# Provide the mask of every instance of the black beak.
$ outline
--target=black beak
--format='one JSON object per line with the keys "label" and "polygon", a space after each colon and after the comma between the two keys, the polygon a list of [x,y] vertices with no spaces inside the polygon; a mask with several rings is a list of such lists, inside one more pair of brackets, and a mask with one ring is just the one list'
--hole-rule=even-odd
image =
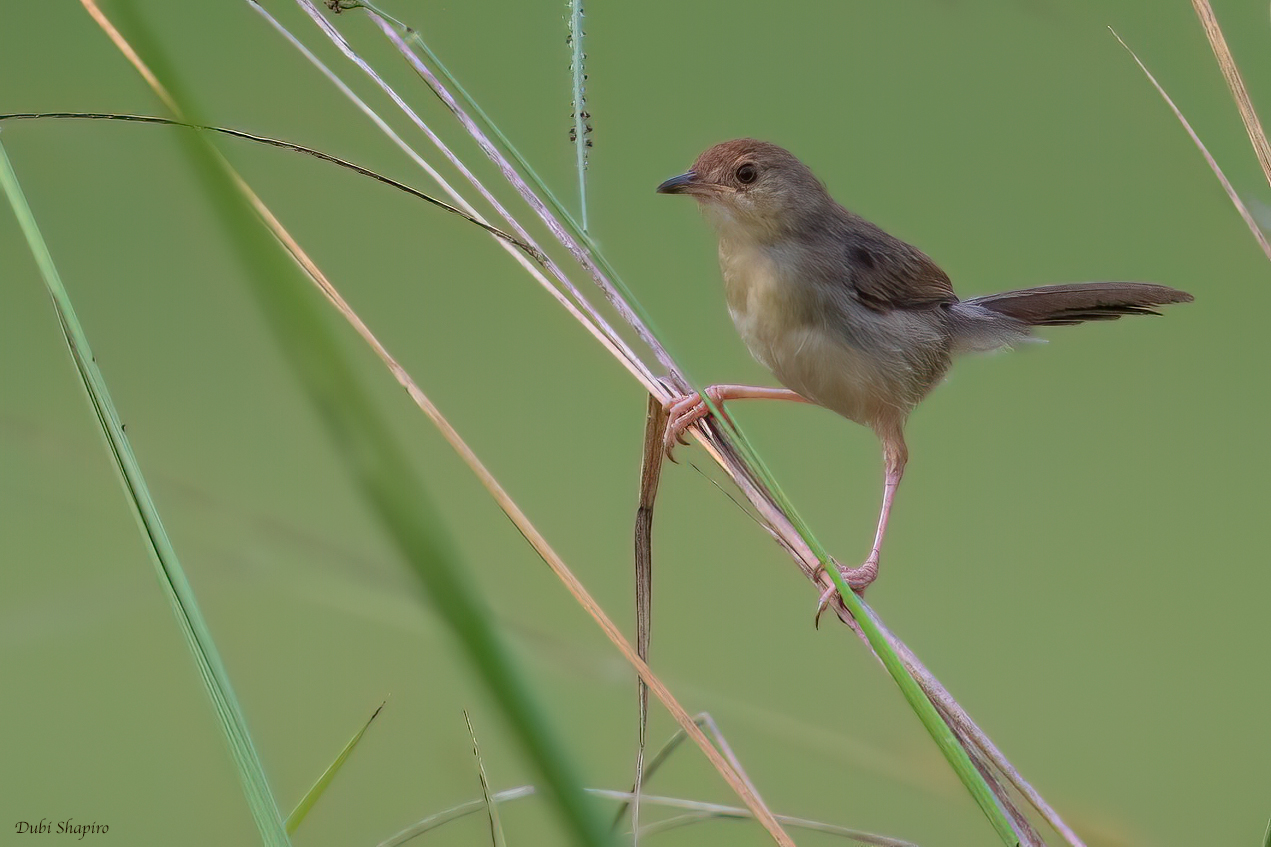
{"label": "black beak", "polygon": [[694,171],[690,171],[683,174],[670,178],[659,185],[656,190],[657,193],[668,194],[678,194],[689,193],[692,186],[696,185],[697,175]]}

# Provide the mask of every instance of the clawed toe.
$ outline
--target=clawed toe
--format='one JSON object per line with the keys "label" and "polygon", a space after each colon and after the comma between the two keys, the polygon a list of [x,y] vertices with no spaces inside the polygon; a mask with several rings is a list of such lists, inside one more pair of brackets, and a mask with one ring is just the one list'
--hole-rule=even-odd
{"label": "clawed toe", "polygon": [[[667,456],[674,461],[672,453],[676,443],[688,444],[683,434],[688,427],[705,417],[714,413],[728,419],[724,406],[724,401],[742,399],[776,399],[800,402],[808,402],[805,398],[791,390],[729,384],[720,384],[707,387],[702,393],[677,396],[663,404],[668,420],[664,444]],[[679,391],[678,387],[664,379],[662,383],[673,391]]]}
{"label": "clawed toe", "polygon": [[[848,568],[834,563],[844,580],[855,593],[863,595],[865,589],[877,578],[879,567],[878,551],[874,551],[861,566],[854,568]],[[820,618],[838,593],[837,585],[831,585],[819,598],[814,620],[814,626],[819,628]],[[820,570],[825,571],[825,565],[821,564]]]}
{"label": "clawed toe", "polygon": [[[688,445],[685,433],[688,427],[710,414],[710,408],[700,395],[694,394],[683,396],[667,402],[664,407],[668,417],[664,438],[664,451],[668,459],[675,461],[673,451],[677,444]],[[712,397],[718,406],[719,401]]]}

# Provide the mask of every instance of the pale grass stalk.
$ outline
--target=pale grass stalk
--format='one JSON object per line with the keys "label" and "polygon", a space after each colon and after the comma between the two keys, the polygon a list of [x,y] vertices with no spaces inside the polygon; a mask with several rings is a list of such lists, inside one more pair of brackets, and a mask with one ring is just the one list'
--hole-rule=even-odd
{"label": "pale grass stalk", "polygon": [[1227,195],[1267,256],[1271,260],[1271,245],[1253,215],[1239,196],[1221,168],[1179,108],[1161,85],[1136,54],[1114,30],[1110,30],[1119,43],[1126,49],[1171,110],[1201,154],[1219,181]]}
{"label": "pale grass stalk", "polygon": [[[687,810],[692,814],[650,824],[640,829],[639,834],[645,836],[704,820],[725,818],[748,819],[752,817],[751,812],[745,808],[665,796],[644,794],[639,799],[652,805]],[[794,828],[833,834],[878,847],[917,847],[914,843],[873,833],[814,820],[786,815],[776,815],[779,822]],[[630,792],[594,788],[585,790],[594,796],[627,802],[633,801],[635,796]]]}
{"label": "pale grass stalk", "polygon": [[1192,4],[1200,20],[1221,71],[1234,98],[1257,157],[1266,178],[1271,184],[1271,149],[1241,75],[1211,6],[1208,0],[1193,0]]}
{"label": "pale grass stalk", "polygon": [[[752,817],[752,813],[744,808],[656,795],[645,795],[644,799],[652,805],[688,810],[689,814],[652,824],[642,829],[640,835],[649,835],[655,832],[712,819],[728,818],[745,819]],[[460,818],[480,812],[487,801],[482,798],[470,800],[422,819],[384,840],[376,847],[399,847],[414,838]],[[786,815],[776,815],[780,822],[793,828],[839,836],[877,847],[919,847],[911,842],[815,820]],[[523,785],[491,793],[490,800],[497,804],[510,802],[537,794],[533,785]],[[584,792],[592,796],[626,802],[634,801],[633,793],[587,787]]]}
{"label": "pale grass stalk", "polygon": [[[401,830],[378,844],[377,847],[397,847],[416,837],[457,819],[476,813],[486,806],[486,799],[474,799],[426,817]],[[537,791],[534,785],[525,785],[495,792],[490,796],[494,803],[502,803],[536,795]]]}

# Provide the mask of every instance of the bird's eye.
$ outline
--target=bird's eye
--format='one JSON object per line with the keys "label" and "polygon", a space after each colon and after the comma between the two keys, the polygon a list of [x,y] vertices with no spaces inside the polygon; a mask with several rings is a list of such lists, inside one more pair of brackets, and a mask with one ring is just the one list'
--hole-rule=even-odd
{"label": "bird's eye", "polygon": [[756,180],[758,173],[756,166],[750,163],[745,163],[738,167],[735,174],[738,181],[743,184],[751,184]]}

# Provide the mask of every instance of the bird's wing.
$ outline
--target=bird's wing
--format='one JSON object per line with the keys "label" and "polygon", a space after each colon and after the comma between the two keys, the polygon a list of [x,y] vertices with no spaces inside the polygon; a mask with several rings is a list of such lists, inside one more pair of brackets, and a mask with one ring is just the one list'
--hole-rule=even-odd
{"label": "bird's wing", "polygon": [[915,309],[959,302],[949,277],[924,253],[869,222],[843,210],[854,219],[852,226],[843,226],[837,242],[850,270],[846,283],[862,305],[880,313],[895,309]]}

